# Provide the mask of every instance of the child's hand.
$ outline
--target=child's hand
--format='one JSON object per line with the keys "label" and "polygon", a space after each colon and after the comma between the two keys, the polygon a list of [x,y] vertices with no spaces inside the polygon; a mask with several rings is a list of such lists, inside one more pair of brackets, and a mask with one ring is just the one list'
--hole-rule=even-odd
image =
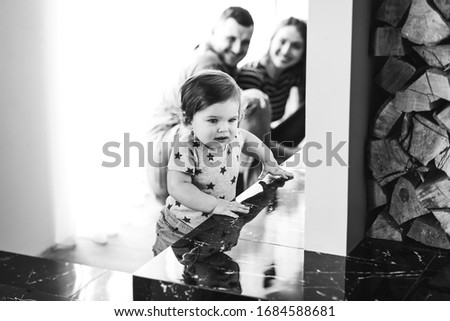
{"label": "child's hand", "polygon": [[294,177],[293,173],[287,171],[277,165],[273,166],[267,165],[269,164],[264,164],[263,170],[259,176],[258,179],[262,179],[263,178],[268,174],[270,174],[274,176],[281,176],[283,179],[288,180],[293,178]]}
{"label": "child's hand", "polygon": [[235,213],[247,214],[249,212],[249,208],[246,206],[237,202],[233,201],[229,201],[221,199],[217,199],[217,204],[212,213],[217,214],[229,216],[234,218],[238,218],[240,216]]}

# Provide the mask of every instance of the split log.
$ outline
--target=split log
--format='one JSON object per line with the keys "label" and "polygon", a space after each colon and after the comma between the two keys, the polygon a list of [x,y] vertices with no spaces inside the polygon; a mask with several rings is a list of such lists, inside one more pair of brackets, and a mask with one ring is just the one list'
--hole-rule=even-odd
{"label": "split log", "polygon": [[411,0],[385,0],[378,9],[376,17],[377,20],[385,22],[395,27],[398,25],[404,15],[407,11],[411,3]]}
{"label": "split log", "polygon": [[433,116],[440,126],[444,128],[450,133],[450,102],[446,102],[446,103],[443,108],[443,109],[438,112],[435,112]]}
{"label": "split log", "polygon": [[439,98],[431,94],[425,94],[407,89],[408,90],[402,91],[398,91],[395,95],[394,106],[399,110],[408,113],[414,111],[418,112],[425,111],[429,111],[434,109],[436,105],[434,104]]}
{"label": "split log", "polygon": [[402,112],[396,108],[393,104],[393,100],[391,99],[385,102],[380,108],[375,118],[375,122],[373,130],[373,135],[378,138],[382,139],[386,137],[389,133],[394,125],[398,120],[402,114]]}
{"label": "split log", "polygon": [[442,98],[450,101],[450,72],[445,72],[435,68],[433,68],[428,70],[424,73],[405,90],[396,93],[394,102],[394,106],[401,111],[405,112],[418,111],[416,112],[425,111],[429,111],[437,108],[440,104],[438,101]]}
{"label": "split log", "polygon": [[[390,94],[390,98],[381,105],[373,121],[372,136],[378,139],[368,141],[368,164],[373,176],[367,181],[368,209],[381,211],[366,234],[369,237],[400,241],[405,235],[429,246],[450,249],[450,70],[450,20],[450,0],[383,0],[376,14],[377,24],[373,34],[373,52],[375,57],[388,57],[373,81],[385,91]],[[430,67],[423,72],[424,62]],[[412,44],[415,52],[411,52],[409,40]]]}
{"label": "split log", "polygon": [[391,56],[387,61],[375,79],[375,83],[388,92],[392,94],[403,88],[408,81],[414,74],[416,72],[416,68],[410,64],[397,58]]}
{"label": "split log", "polygon": [[450,177],[450,148],[448,149],[438,155],[434,160],[436,167],[441,170],[445,172],[448,177]]}
{"label": "split log", "polygon": [[412,165],[411,157],[403,150],[397,138],[388,140],[375,140],[369,141],[368,146],[369,155],[368,157],[369,167],[372,172],[374,178],[378,181],[381,186],[383,186],[406,173],[406,172]]}
{"label": "split log", "polygon": [[415,91],[427,95],[433,95],[433,91],[430,84],[428,70],[427,70],[413,83],[408,87],[408,90]]}
{"label": "split log", "polygon": [[411,136],[413,125],[413,121],[414,113],[405,113],[403,119],[400,137],[399,136],[399,140],[404,150],[408,150],[410,145]]}
{"label": "split log", "polygon": [[389,213],[395,220],[400,225],[410,220],[428,213],[428,211],[422,207],[417,197],[415,188],[411,182],[407,179],[401,176],[395,186],[391,199]]}
{"label": "split log", "polygon": [[450,249],[450,242],[445,232],[440,225],[439,221],[432,215],[427,215],[419,217],[415,220],[411,226],[410,230],[408,231],[407,236],[417,241],[426,245],[440,248],[445,249]]}
{"label": "split log", "polygon": [[402,232],[400,227],[395,221],[388,213],[388,205],[377,217],[370,228],[366,233],[367,238],[368,237],[387,240],[402,241],[402,236],[401,232]]}
{"label": "split log", "polygon": [[433,9],[427,2],[427,0],[413,0],[410,8],[408,17],[402,29],[402,36],[414,43],[428,45],[433,45],[437,44],[450,36],[450,28],[447,22],[442,18],[440,14]]}
{"label": "split log", "polygon": [[421,204],[424,208],[429,209],[450,208],[450,180],[445,173],[439,172],[432,177],[428,177],[416,190],[417,196]]}
{"label": "split log", "polygon": [[433,94],[438,97],[442,98],[450,102],[450,71],[443,71],[437,68],[433,68],[428,70],[427,70],[426,74],[429,85]]}
{"label": "split log", "polygon": [[388,203],[388,198],[386,194],[383,190],[381,186],[377,181],[373,179],[369,179],[367,183],[367,190],[368,210],[372,210]]}
{"label": "split log", "polygon": [[449,140],[446,131],[442,128],[423,117],[417,114],[413,117],[413,130],[412,128],[410,143],[407,152],[425,166],[439,154],[449,147]]}
{"label": "split log", "polygon": [[413,48],[424,60],[429,66],[438,68],[443,69],[447,68],[448,65],[450,65],[450,46],[448,43],[447,45],[429,46],[413,46]]}
{"label": "split log", "polygon": [[446,20],[450,20],[450,1],[448,0],[433,0],[435,4],[439,10]]}
{"label": "split log", "polygon": [[400,30],[401,29],[389,27],[380,27],[376,29],[374,39],[374,56],[405,56],[405,51],[403,45]]}
{"label": "split log", "polygon": [[444,231],[448,234],[446,235],[450,235],[450,209],[436,209],[431,211],[432,213],[436,218],[439,222]]}

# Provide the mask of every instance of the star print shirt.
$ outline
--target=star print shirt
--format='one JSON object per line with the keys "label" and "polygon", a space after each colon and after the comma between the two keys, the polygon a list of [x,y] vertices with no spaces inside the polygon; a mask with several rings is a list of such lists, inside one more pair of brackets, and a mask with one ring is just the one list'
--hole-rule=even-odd
{"label": "star print shirt", "polygon": [[[192,179],[192,183],[201,191],[207,194],[230,201],[234,199],[236,195],[236,185],[239,172],[240,158],[241,149],[244,139],[240,130],[238,129],[236,135],[232,141],[220,148],[210,148],[201,142],[191,133],[186,134],[176,139],[173,148],[168,165],[168,171],[178,171],[188,174]],[[192,228],[196,227],[208,218],[211,214],[201,212],[190,209],[179,202],[169,195],[166,201],[165,210]]]}

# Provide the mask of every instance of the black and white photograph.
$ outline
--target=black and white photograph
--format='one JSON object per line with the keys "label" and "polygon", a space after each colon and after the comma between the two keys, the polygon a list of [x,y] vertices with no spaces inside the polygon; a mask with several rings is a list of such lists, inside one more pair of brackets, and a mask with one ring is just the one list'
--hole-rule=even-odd
{"label": "black and white photograph", "polygon": [[[450,301],[450,0],[164,0],[0,0],[0,302],[12,311],[7,301],[47,301],[109,302],[109,316],[186,317],[348,317],[353,303],[365,310],[371,301]],[[34,315],[23,308],[23,318]]]}

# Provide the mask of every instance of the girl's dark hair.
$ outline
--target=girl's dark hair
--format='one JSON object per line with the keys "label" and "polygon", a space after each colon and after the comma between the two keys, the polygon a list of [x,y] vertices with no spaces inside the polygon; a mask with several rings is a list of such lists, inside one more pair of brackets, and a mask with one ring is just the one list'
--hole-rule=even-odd
{"label": "girl's dark hair", "polygon": [[[299,84],[305,84],[306,76],[306,60],[307,38],[307,26],[306,22],[293,17],[289,17],[288,19],[282,20],[276,28],[270,40],[270,44],[269,49],[272,44],[273,39],[280,29],[287,26],[294,26],[302,37],[304,42],[304,48],[303,55],[297,64],[289,68],[286,72],[289,73],[293,73],[298,80]],[[270,59],[269,51],[264,58],[266,60]]]}
{"label": "girl's dark hair", "polygon": [[186,80],[180,89],[181,101],[182,120],[185,125],[187,125],[191,123],[195,114],[200,111],[214,104],[223,102],[232,99],[236,99],[240,107],[240,90],[234,79],[224,72],[216,70],[205,70],[195,74]]}

